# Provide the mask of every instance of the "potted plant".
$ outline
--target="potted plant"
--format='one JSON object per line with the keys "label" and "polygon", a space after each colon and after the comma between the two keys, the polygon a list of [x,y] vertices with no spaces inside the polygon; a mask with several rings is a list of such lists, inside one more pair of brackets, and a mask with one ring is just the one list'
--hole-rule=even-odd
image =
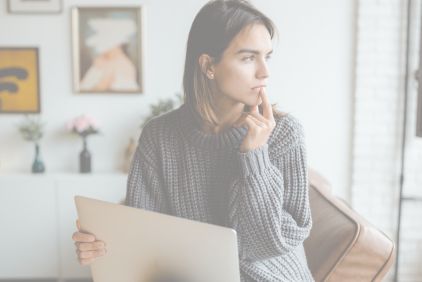
{"label": "potted plant", "polygon": [[[172,97],[165,99],[160,99],[154,104],[150,104],[150,110],[148,115],[142,119],[140,126],[141,131],[146,123],[155,117],[168,112],[183,103],[183,97],[179,92],[175,92],[176,100]],[[123,172],[128,173],[129,171],[131,162],[136,149],[135,137],[131,137],[125,151],[123,167]]]}
{"label": "potted plant", "polygon": [[183,102],[183,98],[181,94],[176,92],[175,97],[176,95],[176,100],[175,100],[171,97],[172,98],[162,99],[158,100],[158,102],[150,105],[150,111],[149,115],[145,118],[143,120],[140,127],[143,128],[146,123],[153,118],[160,115],[170,111],[171,110],[172,110]]}
{"label": "potted plant", "polygon": [[26,114],[24,121],[21,122],[18,127],[20,133],[24,140],[34,143],[35,147],[35,156],[34,160],[32,164],[32,170],[31,168],[32,173],[45,173],[45,165],[41,159],[40,152],[40,147],[39,143],[43,135],[43,129],[45,124],[41,121],[40,117],[31,117]]}

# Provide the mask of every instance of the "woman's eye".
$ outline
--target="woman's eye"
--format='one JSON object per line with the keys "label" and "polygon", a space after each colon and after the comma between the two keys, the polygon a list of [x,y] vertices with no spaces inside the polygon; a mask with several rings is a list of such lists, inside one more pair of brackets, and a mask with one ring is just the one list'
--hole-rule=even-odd
{"label": "woman's eye", "polygon": [[241,60],[243,61],[247,61],[245,62],[252,61],[253,61],[254,57],[255,56],[247,56],[249,57],[245,57]]}
{"label": "woman's eye", "polygon": [[267,56],[266,59],[267,61],[271,59],[271,56]]}

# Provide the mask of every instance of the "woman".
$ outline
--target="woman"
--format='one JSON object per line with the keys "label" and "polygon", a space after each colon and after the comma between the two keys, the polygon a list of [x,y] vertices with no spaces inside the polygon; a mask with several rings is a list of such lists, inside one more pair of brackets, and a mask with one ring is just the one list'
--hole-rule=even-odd
{"label": "woman", "polygon": [[[237,0],[219,0],[209,2],[200,11],[193,22],[188,39],[184,77],[185,102],[180,108],[152,120],[144,127],[132,165],[128,180],[127,205],[234,228],[238,235],[241,279],[245,281],[314,281],[307,266],[303,243],[309,233],[312,225],[308,194],[308,180],[305,145],[303,130],[298,120],[289,114],[282,114],[273,110],[265,90],[269,75],[267,61],[272,51],[273,25],[268,18],[245,1]],[[95,241],[94,235],[75,233],[73,238],[77,241],[80,263],[87,264],[106,252],[103,242]]]}

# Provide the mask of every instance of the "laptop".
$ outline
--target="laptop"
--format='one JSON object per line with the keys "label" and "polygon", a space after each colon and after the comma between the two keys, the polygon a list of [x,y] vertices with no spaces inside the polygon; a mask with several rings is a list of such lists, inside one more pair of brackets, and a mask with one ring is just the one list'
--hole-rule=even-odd
{"label": "laptop", "polygon": [[81,231],[94,234],[97,239],[105,242],[107,251],[105,256],[97,258],[91,265],[91,273],[94,282],[114,282],[118,281],[127,282],[240,282],[237,237],[234,229],[168,215],[80,196],[75,196],[75,200]]}

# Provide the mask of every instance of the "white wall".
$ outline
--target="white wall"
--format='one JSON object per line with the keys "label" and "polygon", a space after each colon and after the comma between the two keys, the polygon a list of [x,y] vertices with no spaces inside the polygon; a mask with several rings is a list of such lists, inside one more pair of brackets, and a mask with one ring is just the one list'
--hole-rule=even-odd
{"label": "white wall", "polygon": [[[142,4],[145,9],[144,56],[145,60],[144,69],[145,92],[141,95],[76,95],[72,89],[70,7],[75,6],[99,5],[100,1],[88,0],[65,0],[63,12],[57,15],[23,15],[9,14],[6,10],[6,1],[2,1],[0,8],[0,46],[38,46],[40,50],[40,61],[42,118],[47,122],[46,135],[42,142],[42,152],[48,172],[77,172],[77,155],[81,148],[80,140],[65,133],[64,124],[73,117],[82,113],[91,114],[100,121],[103,135],[90,138],[89,144],[94,156],[94,171],[108,172],[117,170],[122,163],[124,149],[129,137],[137,135],[142,116],[146,115],[150,104],[160,98],[168,97],[181,89],[185,47],[189,28],[197,11],[207,1],[189,0],[177,1],[171,0],[115,1],[107,0],[101,1],[101,5],[135,5]],[[274,44],[275,53],[272,60],[272,79],[269,86],[270,99],[280,105],[281,110],[290,112],[301,120],[305,128],[308,148],[309,164],[320,171],[332,182],[336,194],[349,198],[351,143],[352,79],[354,19],[354,5],[352,0],[337,1],[333,0],[307,1],[254,0],[255,5],[274,20],[280,31],[280,40]],[[15,125],[22,119],[21,115],[4,115],[0,116],[0,172],[19,172],[28,171],[33,157],[33,147],[21,140]]]}

